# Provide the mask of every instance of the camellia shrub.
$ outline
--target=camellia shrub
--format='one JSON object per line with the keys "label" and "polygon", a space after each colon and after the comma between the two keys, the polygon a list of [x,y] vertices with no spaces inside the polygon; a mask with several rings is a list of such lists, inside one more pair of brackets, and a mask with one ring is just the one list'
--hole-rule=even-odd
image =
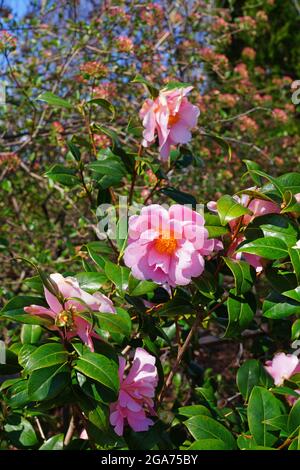
{"label": "camellia shrub", "polygon": [[[147,86],[149,96],[136,111],[140,116],[140,125],[133,130],[138,145],[134,154],[119,142],[118,135],[103,125],[102,130],[112,141],[112,147],[94,152],[89,162],[83,159],[80,145],[69,139],[67,164],[54,165],[47,170],[46,177],[61,187],[67,186],[72,191],[84,191],[92,212],[97,218],[95,237],[80,248],[82,270],[47,273],[38,265],[33,265],[37,275],[24,280],[25,292],[12,298],[2,307],[1,320],[6,322],[11,333],[1,374],[9,376],[1,384],[1,434],[3,447],[42,449],[195,449],[199,450],[256,449],[299,449],[300,430],[300,363],[297,355],[300,335],[300,247],[299,243],[300,173],[292,172],[273,177],[262,170],[257,162],[244,160],[245,172],[236,194],[225,194],[215,201],[198,202],[193,196],[170,185],[168,175],[181,169],[186,144],[193,145],[191,132],[197,132],[198,108],[189,97],[192,87],[185,83],[171,82],[162,89],[138,76],[133,82]],[[258,360],[249,355],[236,368],[236,384],[231,384],[231,397],[220,380],[208,369],[203,371],[199,357],[201,336],[209,328],[229,349],[234,342],[256,341]],[[79,113],[89,114],[89,108],[95,105],[104,108],[112,120],[116,111],[111,103],[103,99],[77,103],[75,97],[67,100],[48,92],[37,97],[51,106],[77,109]],[[141,195],[140,186],[147,186],[147,194]],[[93,136],[90,132],[90,144],[93,151]],[[20,263],[29,264],[31,260],[21,259]]]}

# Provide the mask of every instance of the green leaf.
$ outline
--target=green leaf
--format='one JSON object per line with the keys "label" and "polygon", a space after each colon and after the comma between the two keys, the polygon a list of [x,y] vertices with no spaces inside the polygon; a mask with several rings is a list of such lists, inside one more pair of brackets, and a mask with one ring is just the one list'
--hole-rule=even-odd
{"label": "green leaf", "polygon": [[253,214],[250,210],[237,202],[234,198],[228,195],[223,195],[217,202],[217,209],[220,219],[222,225],[226,225],[229,222],[246,214]]}
{"label": "green leaf", "polygon": [[93,293],[99,290],[102,286],[104,284],[107,282],[107,278],[105,274],[104,273],[96,272],[81,272],[79,273],[78,273],[74,276],[78,281],[82,289],[90,293]]}
{"label": "green leaf", "polygon": [[230,258],[223,258],[225,262],[231,271],[234,277],[235,281],[235,293],[238,295],[243,294],[250,290],[252,287],[256,277],[256,273],[254,268],[244,261],[234,260]]}
{"label": "green leaf", "polygon": [[290,434],[293,434],[300,426],[300,400],[297,400],[295,404],[293,406],[289,414],[288,421],[288,429]]}
{"label": "green leaf", "polygon": [[259,165],[255,162],[254,161],[245,159],[245,160],[242,161],[244,162],[246,166],[248,171],[247,170],[246,176],[249,172],[255,184],[260,187],[262,184],[262,179],[254,173],[250,171],[253,170],[259,170],[261,169]]}
{"label": "green leaf", "polygon": [[255,386],[259,385],[267,387],[271,386],[273,382],[270,376],[266,372],[264,368],[260,362],[254,359],[250,359],[245,362],[239,369],[237,373],[236,380],[238,388],[244,399],[248,401],[250,395],[252,390]]}
{"label": "green leaf", "polygon": [[135,83],[143,84],[146,87],[150,94],[152,98],[156,98],[159,94],[159,90],[149,81],[145,79],[141,76],[140,75],[136,75],[134,79],[130,82]]}
{"label": "green leaf", "polygon": [[20,296],[22,295],[15,297],[8,302],[6,304],[1,310],[0,315],[10,320],[14,321],[18,321],[24,323],[49,326],[52,322],[52,321],[45,318],[41,318],[35,315],[29,314],[23,311],[25,306],[36,305],[47,306],[43,298],[39,297],[27,296]]}
{"label": "green leaf", "polygon": [[74,169],[63,166],[65,165],[58,164],[54,164],[44,175],[53,181],[61,184],[68,187],[73,187],[81,183],[80,179],[77,175],[77,171]]}
{"label": "green leaf", "polygon": [[296,319],[292,326],[292,332],[291,339],[294,340],[299,339],[300,335],[300,319]]}
{"label": "green leaf", "polygon": [[217,289],[216,280],[213,274],[208,271],[204,271],[198,278],[193,279],[193,282],[197,288],[197,289],[203,296],[213,300],[215,297]]}
{"label": "green leaf", "polygon": [[208,231],[209,235],[209,238],[218,238],[224,235],[229,232],[228,228],[221,225],[220,218],[218,215],[206,212],[204,213],[205,223],[205,227]]}
{"label": "green leaf", "polygon": [[299,286],[294,289],[283,292],[282,291],[282,295],[286,296],[300,303],[300,286]]}
{"label": "green leaf", "polygon": [[115,284],[115,285],[120,292],[126,290],[128,286],[130,270],[126,267],[120,266],[113,263],[109,261],[108,260],[105,264],[105,273],[108,279]]}
{"label": "green leaf", "polygon": [[195,310],[192,304],[185,299],[186,298],[181,298],[180,296],[176,296],[175,298],[171,300],[166,302],[156,313],[160,316],[174,316],[188,314],[192,314]]}
{"label": "green leaf", "polygon": [[268,259],[273,260],[280,259],[284,258],[288,256],[288,250],[287,246],[280,238],[272,237],[263,237],[265,238],[260,238],[248,243],[242,245],[236,252],[248,253],[252,254]]}
{"label": "green leaf", "polygon": [[298,172],[291,172],[282,175],[276,178],[276,182],[282,187],[283,187],[285,191],[289,191],[293,194],[295,194],[300,193],[300,173]]}
{"label": "green leaf", "polygon": [[224,337],[229,337],[234,336],[241,333],[249,324],[252,321],[255,314],[256,308],[254,304],[254,297],[247,294],[243,296],[236,296],[231,292],[229,297],[227,301],[228,319],[228,325],[224,335]]}
{"label": "green leaf", "polygon": [[118,333],[123,335],[129,337],[131,333],[132,324],[131,323],[131,319],[128,313],[123,309],[117,306],[116,310],[117,314],[105,313],[96,313],[95,316],[97,318],[98,322],[100,328],[111,333]]}
{"label": "green leaf", "polygon": [[259,226],[263,233],[265,237],[274,237],[281,240],[289,247],[294,246],[298,238],[298,232],[296,228],[287,217],[282,216],[278,214],[270,214],[255,218],[254,222],[255,226]]}
{"label": "green leaf", "polygon": [[191,406],[186,406],[178,408],[178,414],[187,417],[191,417],[199,415],[202,415],[211,416],[211,413],[208,408],[202,405],[189,405]]}
{"label": "green leaf", "polygon": [[292,247],[289,248],[289,253],[291,261],[293,266],[294,272],[297,278],[298,283],[300,284],[300,250]]}
{"label": "green leaf", "polygon": [[36,447],[38,443],[37,437],[33,427],[29,421],[23,417],[16,415],[12,415],[7,418],[7,422],[4,426],[5,433],[10,442],[17,448],[29,448]]}
{"label": "green leaf", "polygon": [[131,118],[128,123],[127,129],[127,133],[134,135],[136,137],[142,137],[143,129],[145,129],[141,125],[140,121],[138,121],[134,118]]}
{"label": "green leaf", "polygon": [[64,349],[62,344],[58,343],[47,343],[37,348],[29,357],[27,361],[27,365],[26,369],[30,372],[36,370],[66,363],[68,359],[68,352]]}
{"label": "green leaf", "polygon": [[41,326],[38,325],[34,325],[24,324],[21,329],[20,339],[21,339],[22,344],[34,344],[38,343],[40,339],[42,334],[42,330]]}
{"label": "green leaf", "polygon": [[175,89],[187,88],[192,86],[191,83],[175,81],[171,81],[161,90],[164,91],[171,91]]}
{"label": "green leaf", "polygon": [[230,432],[221,424],[219,422],[208,416],[202,415],[198,415],[200,416],[195,416],[189,419],[184,423],[187,427],[189,431],[196,440],[207,439],[214,439],[221,440],[224,444],[228,450],[236,448],[236,444],[235,440]]}
{"label": "green leaf", "polygon": [[264,388],[255,386],[252,391],[250,397],[247,410],[248,422],[250,431],[258,445],[267,446],[271,446],[277,441],[277,437],[270,433],[274,428],[266,423],[267,420],[274,418],[282,414],[281,403],[278,399],[273,396],[273,394]]}
{"label": "green leaf", "polygon": [[105,99],[99,98],[95,98],[87,102],[87,104],[94,104],[98,105],[104,109],[112,114],[112,120],[115,116],[115,108],[112,103],[111,103]]}
{"label": "green leaf", "polygon": [[73,143],[69,141],[68,143],[67,141],[67,145],[69,149],[69,150],[76,161],[79,162],[81,159],[81,155],[79,147]]}
{"label": "green leaf", "polygon": [[276,430],[287,432],[288,432],[287,429],[288,415],[284,414],[279,415],[279,416],[266,420],[264,424],[267,424],[274,428]]}
{"label": "green leaf", "polygon": [[28,361],[29,358],[32,353],[36,350],[36,346],[35,346],[31,344],[24,344],[20,349],[18,353],[18,360],[20,365],[25,369],[26,369]]}
{"label": "green leaf", "polygon": [[176,202],[183,205],[190,205],[192,209],[196,210],[197,202],[195,198],[195,197],[187,193],[183,192],[171,187],[167,187],[157,191],[169,197],[172,199]]}
{"label": "green leaf", "polygon": [[104,270],[106,259],[96,251],[95,252],[94,245],[91,243],[89,243],[83,246],[87,249],[87,250],[90,257],[98,267]]}
{"label": "green leaf", "polygon": [[295,314],[300,313],[300,304],[281,295],[276,292],[271,292],[265,300],[263,304],[263,316],[268,318],[277,319],[282,319]]}
{"label": "green leaf", "polygon": [[64,444],[64,434],[58,434],[56,435],[55,435],[46,440],[43,444],[39,449],[40,450],[63,450]]}
{"label": "green leaf", "polygon": [[295,439],[294,439],[288,448],[288,450],[300,450],[300,429],[297,436]]}
{"label": "green leaf", "polygon": [[70,109],[74,106],[66,100],[50,92],[46,92],[41,94],[35,99],[38,100],[43,101],[52,106],[58,107],[62,107],[68,109]]}
{"label": "green leaf", "polygon": [[19,380],[15,383],[11,385],[7,391],[7,396],[8,402],[10,407],[18,409],[22,407],[27,404],[30,401],[28,395],[28,381],[26,380]]}
{"label": "green leaf", "polygon": [[135,278],[134,278],[131,273],[129,277],[128,288],[128,292],[130,296],[140,296],[154,291],[158,286],[156,283],[148,281],[141,281]]}
{"label": "green leaf", "polygon": [[87,376],[100,383],[108,388],[113,390],[114,392],[118,392],[119,386],[118,367],[116,363],[105,356],[95,353],[88,352],[80,356],[75,363],[75,369]]}
{"label": "green leaf", "polygon": [[110,151],[107,151],[106,154],[102,153],[99,160],[93,162],[87,165],[90,170],[96,174],[96,180],[100,185],[103,190],[111,186],[118,185],[123,177],[127,175],[127,171],[120,157],[114,154]]}
{"label": "green leaf", "polygon": [[207,450],[211,451],[218,450],[228,450],[228,447],[226,443],[219,439],[215,439],[210,438],[206,439],[201,439],[194,442],[187,450]]}
{"label": "green leaf", "polygon": [[39,369],[33,371],[29,378],[28,385],[28,395],[31,401],[36,401],[49,400],[53,398],[59,394],[68,385],[70,380],[70,376],[69,369],[66,364],[57,364],[50,367],[39,368]]}

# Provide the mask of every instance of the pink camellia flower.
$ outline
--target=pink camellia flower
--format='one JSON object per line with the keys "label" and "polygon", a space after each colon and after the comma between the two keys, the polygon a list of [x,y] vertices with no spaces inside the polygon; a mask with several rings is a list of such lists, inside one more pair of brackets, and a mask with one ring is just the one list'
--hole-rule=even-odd
{"label": "pink camellia flower", "polygon": [[144,130],[143,135],[144,139],[142,144],[145,148],[152,144],[155,140],[157,134],[159,143],[159,149],[162,160],[168,160],[171,145],[182,144],[188,143],[191,139],[191,129],[195,127],[197,123],[197,119],[200,113],[198,107],[191,104],[186,97],[193,87],[189,87],[176,88],[172,90],[164,89],[160,92],[158,97],[154,100],[148,98],[144,103],[140,112],[140,117],[143,121]]}
{"label": "pink camellia flower", "polygon": [[291,376],[297,373],[300,373],[300,362],[297,356],[289,354],[281,353],[277,353],[274,357],[272,361],[267,361],[265,367],[267,371],[272,377],[276,386],[281,386],[284,382],[284,380],[288,380]]}
{"label": "pink camellia flower", "polygon": [[99,338],[99,336],[93,331],[90,323],[82,317],[78,315],[78,313],[91,310],[106,313],[116,313],[111,300],[101,293],[97,292],[92,295],[86,292],[80,288],[78,282],[75,278],[69,277],[64,278],[60,273],[50,274],[51,280],[55,283],[60,293],[65,299],[63,303],[56,298],[47,288],[44,288],[44,293],[49,309],[38,305],[33,305],[24,307],[25,312],[40,316],[48,316],[55,322],[49,328],[53,330],[58,330],[62,337],[68,340],[78,335],[84,343],[89,347],[91,351],[94,351],[92,337]]}
{"label": "pink camellia flower", "polygon": [[141,280],[151,279],[155,282],[172,286],[189,284],[192,277],[197,277],[201,275],[204,269],[204,256],[223,248],[222,242],[214,239],[208,239],[208,232],[204,226],[204,218],[199,214],[186,206],[175,204],[168,210],[159,205],[154,204],[143,208],[140,215],[131,216],[129,220],[129,232],[128,245],[124,254],[125,264],[132,269],[133,276]]}
{"label": "pink camellia flower", "polygon": [[156,358],[142,348],[137,348],[135,354],[133,362],[130,370],[126,377],[124,377],[126,362],[123,357],[119,357],[119,370],[120,388],[118,401],[110,405],[110,422],[116,432],[119,436],[123,435],[124,425],[127,424],[136,432],[147,431],[152,424],[153,426],[153,421],[147,417],[146,412],[151,415],[155,415],[153,399],[155,395],[155,391],[158,381],[157,369],[155,365]]}

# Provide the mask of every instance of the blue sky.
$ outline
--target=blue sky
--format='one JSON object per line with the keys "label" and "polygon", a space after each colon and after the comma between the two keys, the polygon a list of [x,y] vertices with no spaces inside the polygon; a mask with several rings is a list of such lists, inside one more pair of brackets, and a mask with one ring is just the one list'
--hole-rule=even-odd
{"label": "blue sky", "polygon": [[10,0],[6,2],[12,9],[14,13],[17,17],[21,17],[26,11],[26,8],[29,2],[29,0]]}

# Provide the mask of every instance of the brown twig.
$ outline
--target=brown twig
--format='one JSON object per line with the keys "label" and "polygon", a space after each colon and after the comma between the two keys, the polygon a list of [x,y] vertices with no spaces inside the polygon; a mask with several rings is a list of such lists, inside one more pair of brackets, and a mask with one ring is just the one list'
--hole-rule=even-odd
{"label": "brown twig", "polygon": [[168,376],[166,381],[158,398],[158,402],[161,403],[166,392],[172,383],[174,376],[177,371],[183,357],[188,348],[193,336],[201,322],[203,318],[209,316],[227,300],[227,296],[217,304],[211,309],[207,312],[200,310],[197,314],[195,321],[186,338],[182,346],[178,345],[178,352],[176,360],[174,365]]}

